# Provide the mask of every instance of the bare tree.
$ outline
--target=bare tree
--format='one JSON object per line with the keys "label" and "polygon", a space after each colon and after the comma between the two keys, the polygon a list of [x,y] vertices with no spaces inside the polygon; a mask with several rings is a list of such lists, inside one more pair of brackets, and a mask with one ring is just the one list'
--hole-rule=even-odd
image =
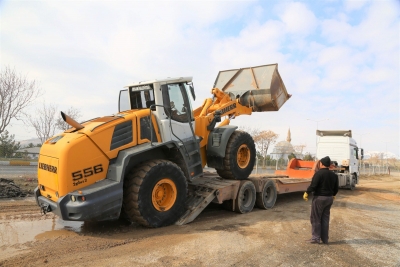
{"label": "bare tree", "polygon": [[41,93],[41,91],[38,86],[38,82],[34,80],[31,81],[27,79],[27,77],[16,73],[15,69],[11,69],[10,67],[5,67],[0,73],[0,133],[2,133],[9,124],[12,119],[20,120],[23,113],[24,109],[32,103]]}
{"label": "bare tree", "polygon": [[261,131],[259,128],[250,127],[246,126],[239,126],[238,130],[244,131],[248,133],[252,136],[258,135]]}
{"label": "bare tree", "polygon": [[253,136],[253,138],[257,148],[261,155],[263,155],[264,159],[266,158],[268,149],[269,149],[270,145],[271,145],[277,142],[276,141],[279,135],[274,132],[270,130],[267,131],[263,130],[264,131],[255,132]]}
{"label": "bare tree", "polygon": [[302,144],[300,145],[293,146],[294,150],[295,150],[296,154],[303,155],[303,151],[306,146],[307,145]]}
{"label": "bare tree", "polygon": [[[71,107],[64,113],[67,115],[76,121],[77,121],[80,119],[81,115],[80,111],[77,109],[73,107]],[[72,127],[64,121],[61,116],[59,116],[56,121],[56,128],[63,131],[64,131],[68,129]]]}
{"label": "bare tree", "polygon": [[37,136],[40,140],[42,144],[43,143],[55,134],[57,119],[56,121],[55,117],[58,107],[55,105],[50,105],[52,104],[46,105],[44,102],[42,108],[36,109],[35,115],[34,117],[30,116],[28,118],[28,122],[35,130]]}

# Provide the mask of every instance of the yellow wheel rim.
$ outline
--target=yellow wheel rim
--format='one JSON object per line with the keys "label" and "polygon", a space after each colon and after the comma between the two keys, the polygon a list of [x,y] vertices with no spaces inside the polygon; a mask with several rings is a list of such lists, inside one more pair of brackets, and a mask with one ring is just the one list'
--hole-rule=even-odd
{"label": "yellow wheel rim", "polygon": [[159,181],[158,182],[154,187],[152,193],[152,203],[155,209],[159,211],[168,211],[174,204],[176,200],[177,194],[176,186],[174,182],[171,180],[166,178]]}
{"label": "yellow wheel rim", "polygon": [[251,155],[250,150],[246,144],[242,144],[239,148],[237,154],[237,163],[240,168],[246,168],[248,165],[250,161],[250,157]]}

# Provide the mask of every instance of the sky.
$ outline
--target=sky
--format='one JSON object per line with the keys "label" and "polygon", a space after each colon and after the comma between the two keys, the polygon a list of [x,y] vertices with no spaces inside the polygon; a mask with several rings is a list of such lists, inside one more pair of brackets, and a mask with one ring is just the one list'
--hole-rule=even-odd
{"label": "sky", "polygon": [[[146,1],[0,1],[0,67],[11,66],[29,79],[39,81],[44,94],[28,109],[32,115],[43,102],[55,104],[61,111],[73,107],[81,111],[83,120],[118,113],[118,91],[133,82],[170,77],[192,76],[197,98],[194,106],[200,106],[205,98],[211,97],[210,92],[219,71],[277,63],[280,75],[291,97],[279,111],[254,113],[250,116],[240,116],[231,121],[231,125],[275,131],[279,136],[278,141],[285,140],[289,127],[293,145],[305,145],[305,151],[316,153],[316,129],[325,130],[352,130],[353,136],[365,151],[389,152],[399,157],[400,143],[400,53],[400,0],[366,1]],[[14,120],[7,129],[18,141],[36,137],[34,129]]]}

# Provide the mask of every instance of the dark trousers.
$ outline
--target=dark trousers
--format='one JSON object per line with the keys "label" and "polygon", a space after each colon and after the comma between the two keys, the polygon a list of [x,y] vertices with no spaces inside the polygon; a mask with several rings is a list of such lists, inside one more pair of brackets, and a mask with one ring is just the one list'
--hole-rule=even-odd
{"label": "dark trousers", "polygon": [[323,243],[328,243],[329,235],[330,210],[333,203],[333,196],[314,196],[312,202],[312,206],[310,219],[312,227],[312,240],[320,241],[321,239]]}

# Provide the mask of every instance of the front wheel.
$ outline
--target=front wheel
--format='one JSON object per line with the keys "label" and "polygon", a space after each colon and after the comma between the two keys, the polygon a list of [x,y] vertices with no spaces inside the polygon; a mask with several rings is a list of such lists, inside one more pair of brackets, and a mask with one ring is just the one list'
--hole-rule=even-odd
{"label": "front wheel", "polygon": [[187,183],[183,173],[177,165],[167,160],[149,160],[139,165],[130,173],[126,177],[124,183],[124,196],[123,203],[124,211],[129,219],[148,227],[158,227],[170,225],[176,222],[182,215],[185,211],[185,203],[187,192]]}
{"label": "front wheel", "polygon": [[350,178],[351,180],[350,179],[350,184],[349,189],[353,191],[354,189],[355,191],[357,180],[356,182],[356,177],[353,173]]}
{"label": "front wheel", "polygon": [[222,169],[216,169],[218,174],[225,179],[230,179],[243,180],[248,178],[252,171],[254,166],[256,153],[255,146],[253,139],[247,132],[239,131],[235,131],[230,137],[227,145]]}

